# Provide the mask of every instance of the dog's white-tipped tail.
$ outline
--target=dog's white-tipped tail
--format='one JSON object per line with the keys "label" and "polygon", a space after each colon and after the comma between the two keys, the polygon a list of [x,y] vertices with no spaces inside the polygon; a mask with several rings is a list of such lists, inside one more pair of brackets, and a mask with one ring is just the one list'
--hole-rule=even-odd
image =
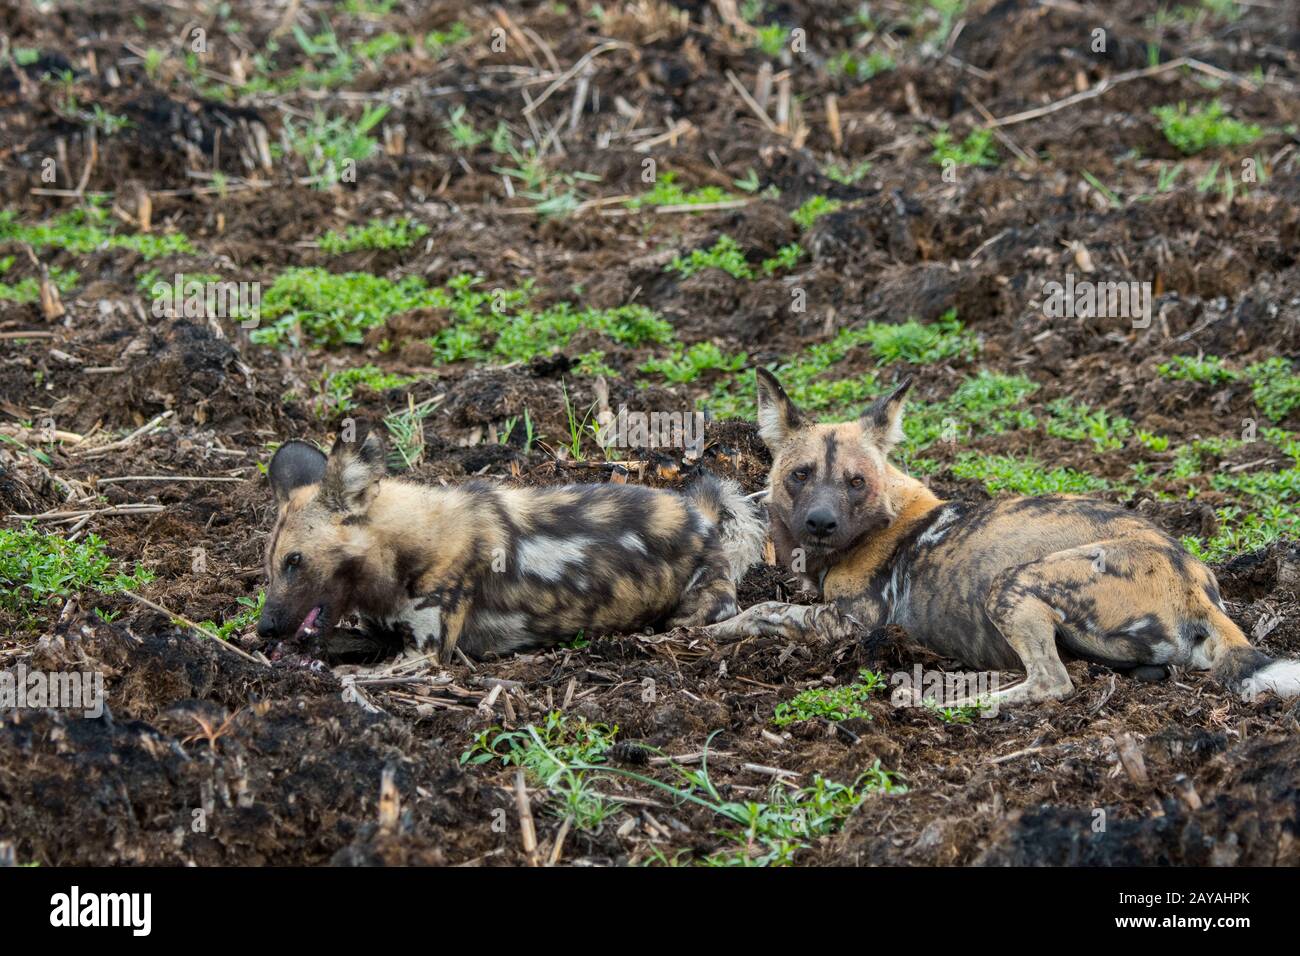
{"label": "dog's white-tipped tail", "polygon": [[1255,699],[1260,693],[1269,692],[1285,698],[1300,697],[1300,661],[1286,659],[1278,660],[1270,657],[1250,644],[1244,633],[1223,611],[1205,599],[1209,635],[1207,639],[1211,673],[1218,680],[1248,701]]}

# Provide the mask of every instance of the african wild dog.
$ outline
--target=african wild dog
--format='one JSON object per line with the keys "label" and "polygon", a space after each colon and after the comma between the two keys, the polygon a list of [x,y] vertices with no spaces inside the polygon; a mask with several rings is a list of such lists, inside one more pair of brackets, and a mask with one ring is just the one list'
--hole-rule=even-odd
{"label": "african wild dog", "polygon": [[993,696],[997,704],[1065,697],[1073,689],[1057,648],[1147,678],[1165,676],[1169,664],[1208,670],[1229,688],[1248,697],[1266,689],[1284,696],[1300,696],[1300,661],[1274,660],[1252,647],[1224,610],[1214,575],[1166,534],[1122,507],[1074,496],[1016,498],[977,503],[945,502],[885,459],[902,435],[901,416],[907,380],[854,421],[837,424],[807,423],[772,374],[758,370],[758,417],[761,436],[773,453],[768,509],[777,555],[803,573],[828,603],[806,607],[768,602],[708,629],[717,637],[757,632],[795,636],[808,631],[841,638],[858,628],[898,623],[921,645],[978,669],[1025,669],[1027,679]]}
{"label": "african wild dog", "polygon": [[271,459],[268,475],[278,503],[278,518],[266,552],[266,601],[257,631],[265,638],[307,637],[319,647],[346,614],[358,612],[367,631],[384,642],[434,648],[446,662],[457,648],[474,657],[557,643],[585,633],[627,632],[654,625],[700,625],[736,614],[735,583],[760,556],[767,536],[757,509],[732,482],[706,475],[683,494],[622,483],[522,489],[480,481],[453,488],[433,487],[386,476],[383,442],[373,430],[351,442],[337,441],[327,457],[307,442],[286,442]]}

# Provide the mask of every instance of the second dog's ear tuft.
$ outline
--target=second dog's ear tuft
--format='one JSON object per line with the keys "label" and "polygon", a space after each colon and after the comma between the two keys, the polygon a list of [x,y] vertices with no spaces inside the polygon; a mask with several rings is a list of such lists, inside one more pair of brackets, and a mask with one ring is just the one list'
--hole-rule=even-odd
{"label": "second dog's ear tuft", "polygon": [[321,496],[327,507],[350,515],[364,513],[377,490],[378,483],[387,473],[384,444],[381,435],[377,430],[359,427],[355,435],[340,437],[331,449],[322,481]]}

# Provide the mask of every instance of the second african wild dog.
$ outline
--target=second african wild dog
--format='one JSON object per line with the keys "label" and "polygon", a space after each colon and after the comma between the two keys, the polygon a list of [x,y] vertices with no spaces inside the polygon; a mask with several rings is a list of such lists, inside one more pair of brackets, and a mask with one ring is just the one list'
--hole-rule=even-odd
{"label": "second african wild dog", "polygon": [[997,704],[1066,697],[1073,685],[1057,649],[1146,677],[1165,676],[1168,664],[1207,670],[1234,691],[1249,697],[1265,689],[1286,696],[1300,695],[1300,661],[1274,660],[1254,648],[1225,612],[1214,575],[1176,541],[1139,516],[1111,504],[1074,496],[1025,497],[974,503],[940,501],[924,484],[886,461],[891,448],[902,439],[901,416],[907,380],[855,420],[837,424],[808,423],[771,373],[758,369],[759,433],[773,453],[768,510],[777,555],[804,573],[828,603],[805,607],[768,602],[708,629],[720,638],[758,631],[793,636],[809,631],[842,638],[857,628],[897,623],[919,644],[973,667],[994,670],[1024,669],[1027,679],[992,696]]}
{"label": "second african wild dog", "polygon": [[327,456],[305,442],[286,442],[271,459],[268,475],[278,503],[278,518],[266,552],[267,597],[257,631],[264,637],[307,637],[319,645],[348,613],[358,612],[367,630],[388,640],[437,650],[445,662],[457,648],[475,657],[561,642],[584,633],[628,632],[652,625],[703,625],[736,614],[735,583],[760,558],[767,534],[757,510],[734,483],[706,475],[683,494],[622,483],[522,489],[482,481],[445,489],[386,476],[384,444],[373,430],[351,442],[337,441]]}

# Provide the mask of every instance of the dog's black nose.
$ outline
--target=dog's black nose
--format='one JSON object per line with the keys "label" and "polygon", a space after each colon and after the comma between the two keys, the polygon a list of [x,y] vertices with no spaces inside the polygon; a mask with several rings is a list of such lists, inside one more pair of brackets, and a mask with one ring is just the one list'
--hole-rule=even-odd
{"label": "dog's black nose", "polygon": [[805,526],[809,533],[819,536],[826,536],[833,532],[837,526],[836,518],[833,512],[828,509],[818,509],[809,513],[806,519]]}
{"label": "dog's black nose", "polygon": [[261,637],[265,639],[273,638],[277,634],[278,628],[277,624],[271,616],[264,614],[259,618],[257,629],[257,634]]}

